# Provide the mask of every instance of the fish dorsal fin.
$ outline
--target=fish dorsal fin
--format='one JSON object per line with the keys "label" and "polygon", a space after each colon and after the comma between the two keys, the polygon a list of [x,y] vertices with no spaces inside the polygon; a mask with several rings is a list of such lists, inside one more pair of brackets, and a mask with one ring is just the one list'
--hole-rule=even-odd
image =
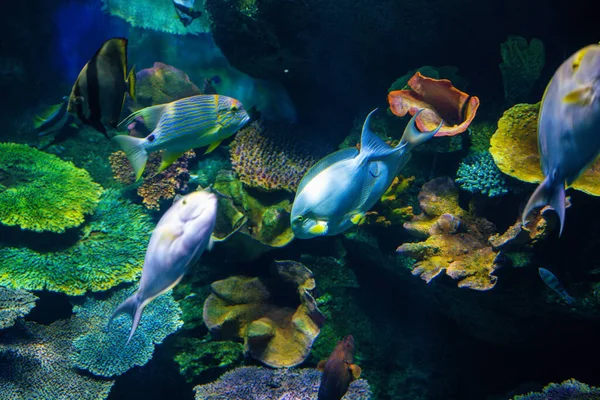
{"label": "fish dorsal fin", "polygon": [[369,126],[372,115],[378,110],[376,109],[369,113],[363,125],[361,137],[361,154],[364,158],[367,161],[373,158],[379,159],[390,155],[397,151],[386,143],[374,133],[370,130]]}
{"label": "fish dorsal fin", "polygon": [[327,360],[321,360],[317,365],[316,369],[320,371],[324,371]]}
{"label": "fish dorsal fin", "polygon": [[358,365],[354,364],[349,364],[349,368],[353,378],[355,379],[359,379],[362,373],[362,370]]}
{"label": "fish dorsal fin", "polygon": [[163,104],[147,107],[137,111],[131,114],[126,118],[118,124],[119,127],[128,125],[136,120],[136,118],[141,117],[143,120],[143,124],[148,130],[153,131],[155,130],[163,114],[172,103]]}
{"label": "fish dorsal fin", "polygon": [[342,161],[356,157],[359,153],[357,149],[353,147],[344,149],[335,152],[326,156],[319,161],[311,167],[301,180],[296,193],[300,193],[309,182],[317,175],[328,167],[340,161]]}
{"label": "fish dorsal fin", "polygon": [[567,104],[576,104],[581,106],[585,106],[590,104],[593,102],[594,98],[592,87],[588,85],[580,87],[572,91],[563,98],[563,102]]}

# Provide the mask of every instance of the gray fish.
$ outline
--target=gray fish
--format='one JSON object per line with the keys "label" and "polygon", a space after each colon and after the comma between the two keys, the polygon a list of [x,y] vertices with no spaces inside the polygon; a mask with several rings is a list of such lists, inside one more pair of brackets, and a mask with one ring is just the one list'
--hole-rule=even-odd
{"label": "gray fish", "polygon": [[122,109],[126,93],[135,99],[135,74],[133,68],[127,76],[127,38],[112,38],[104,43],[98,51],[82,69],[73,87],[69,97],[68,112],[77,116],[83,124],[90,126],[108,137],[106,126],[116,128]]}
{"label": "gray fish", "polygon": [[189,26],[193,21],[195,19],[201,16],[202,12],[194,10],[194,6],[195,0],[172,0],[176,11],[179,18],[182,23],[185,27]]}
{"label": "gray fish", "polygon": [[305,175],[300,182],[291,211],[291,224],[295,237],[302,239],[306,239],[318,236],[338,234],[359,223],[370,208],[381,198],[403,166],[407,163],[410,157],[410,150],[415,146],[426,141],[435,135],[442,125],[430,132],[420,132],[415,124],[415,119],[421,111],[411,118],[398,145],[394,148],[389,146],[369,129],[369,121],[375,110],[367,116],[363,126],[360,152],[355,148],[347,148],[328,155],[315,164]]}
{"label": "gray fish", "polygon": [[155,298],[176,286],[183,277],[188,267],[195,262],[209,245],[216,220],[217,204],[217,199],[214,194],[206,191],[198,191],[189,194],[176,201],[161,218],[152,234],[145,257],[139,288],[134,294],[123,302],[115,311],[111,317],[109,323],[120,313],[127,313],[131,315],[133,320],[128,342],[133,336],[141,318],[144,307]]}
{"label": "gray fish", "polygon": [[[71,121],[73,117],[67,112],[68,100],[69,99],[66,95],[63,99],[62,103],[51,106],[42,113],[36,117],[34,124],[34,128],[38,133],[39,136],[44,136],[60,132],[64,126]],[[72,121],[68,126],[77,127]]]}
{"label": "gray fish", "polygon": [[596,158],[600,151],[600,69],[600,45],[590,45],[580,50],[567,59],[557,70],[550,82],[543,97],[538,122],[538,140],[541,158],[541,168],[545,178],[532,195],[525,208],[522,219],[524,225],[530,212],[536,208],[549,205],[557,212],[560,219],[560,235],[564,226],[565,212],[565,187],[573,183],[579,176]]}
{"label": "gray fish", "polygon": [[563,298],[568,304],[572,304],[576,299],[569,295],[564,287],[558,279],[553,273],[548,270],[544,268],[539,268],[538,271],[541,278],[546,285],[552,290]]}

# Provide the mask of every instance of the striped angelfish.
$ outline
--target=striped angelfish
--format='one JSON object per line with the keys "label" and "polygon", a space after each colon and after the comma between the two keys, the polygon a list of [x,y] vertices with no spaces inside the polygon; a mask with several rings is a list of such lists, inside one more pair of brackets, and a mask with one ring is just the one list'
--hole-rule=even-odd
{"label": "striped angelfish", "polygon": [[108,137],[106,126],[116,128],[122,109],[126,93],[130,93],[130,97],[135,98],[135,74],[133,68],[127,76],[127,38],[113,38],[105,42],[102,46],[83,68],[73,86],[68,105],[68,112],[77,116],[83,124],[90,126]]}
{"label": "striped angelfish", "polygon": [[215,149],[221,141],[237,132],[250,118],[243,106],[238,100],[226,96],[214,95],[198,95],[177,100],[170,103],[148,107],[133,113],[118,125],[127,125],[135,121],[141,122],[151,132],[146,138],[138,138],[126,135],[115,136],[113,140],[117,142],[126,154],[135,172],[136,179],[140,178],[143,172],[150,153],[163,150],[161,165],[158,172],[162,171],[174,162],[185,152],[193,148],[208,146],[207,154]]}
{"label": "striped angelfish", "polygon": [[552,290],[564,299],[568,304],[572,304],[576,299],[569,295],[564,287],[556,276],[550,271],[544,268],[538,268],[539,274],[544,283]]}
{"label": "striped angelfish", "polygon": [[[44,136],[60,132],[63,127],[67,124],[72,117],[67,111],[68,101],[69,98],[66,95],[61,103],[51,106],[35,118],[34,127],[39,136]],[[70,126],[76,127],[75,123],[71,123]]]}

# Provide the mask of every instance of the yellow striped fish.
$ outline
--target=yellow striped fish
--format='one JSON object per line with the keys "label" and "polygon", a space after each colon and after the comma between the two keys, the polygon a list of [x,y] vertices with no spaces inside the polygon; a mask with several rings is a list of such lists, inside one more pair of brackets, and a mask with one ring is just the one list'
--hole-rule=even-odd
{"label": "yellow striped fish", "polygon": [[193,148],[209,146],[207,153],[211,152],[219,145],[221,141],[237,132],[250,118],[243,106],[238,100],[226,96],[212,95],[198,95],[181,99],[170,103],[148,107],[133,113],[118,125],[127,125],[135,121],[141,121],[151,132],[146,138],[138,138],[126,135],[114,136],[113,140],[118,143],[126,154],[135,172],[137,181],[141,177],[150,153],[163,150],[162,162],[158,172],[162,171],[174,162],[185,152]]}

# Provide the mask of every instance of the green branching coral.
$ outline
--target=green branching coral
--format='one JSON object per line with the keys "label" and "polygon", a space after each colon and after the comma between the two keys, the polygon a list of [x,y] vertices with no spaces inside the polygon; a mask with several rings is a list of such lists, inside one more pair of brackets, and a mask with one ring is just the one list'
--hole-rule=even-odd
{"label": "green branching coral", "polygon": [[460,184],[462,189],[466,190],[473,193],[481,193],[490,197],[499,196],[507,193],[508,189],[503,175],[494,162],[493,158],[488,151],[484,152],[476,153],[466,157],[461,163],[458,169],[456,182]]}
{"label": "green branching coral", "polygon": [[77,168],[70,162],[66,162],[55,156],[25,145],[10,143],[0,143],[0,223],[10,226],[19,226],[24,229],[40,232],[45,231],[61,233],[67,229],[78,226],[84,222],[85,215],[93,212],[99,200],[102,190],[101,186],[93,182],[87,171]]}
{"label": "green branching coral", "polygon": [[174,359],[180,365],[180,373],[185,377],[188,382],[192,382],[194,378],[206,371],[219,369],[224,370],[233,365],[239,365],[242,361],[244,357],[244,346],[240,343],[229,341],[207,341],[203,339],[189,337],[182,340],[180,344],[183,351],[176,355]]}
{"label": "green branching coral", "polygon": [[122,282],[130,282],[139,277],[149,237],[153,227],[149,216],[145,214],[142,207],[119,198],[119,191],[108,190],[104,194],[93,217],[82,227],[80,236],[76,243],[58,250],[42,252],[24,247],[16,247],[4,246],[0,247],[0,285],[31,290],[48,290],[61,292],[71,295],[80,295],[88,291],[104,291]]}
{"label": "green branching coral", "polygon": [[518,36],[509,36],[506,42],[501,44],[501,54],[503,62],[499,66],[502,74],[505,97],[506,101],[510,104],[526,101],[540,75],[545,63],[545,52],[543,43],[541,40],[534,38],[528,43],[525,38]]}
{"label": "green branching coral", "polygon": [[13,325],[17,318],[21,317],[29,313],[30,310],[35,306],[36,296],[26,291],[0,287],[0,329],[8,328]]}
{"label": "green branching coral", "polygon": [[146,364],[152,357],[156,344],[162,343],[165,337],[176,331],[183,325],[180,308],[170,293],[159,296],[146,307],[139,326],[130,342],[126,344],[131,327],[131,319],[123,316],[117,318],[107,327],[106,325],[109,317],[121,302],[131,295],[132,290],[128,288],[114,293],[110,298],[103,300],[88,298],[83,305],[74,307],[74,312],[79,323],[88,327],[88,332],[74,340],[74,351],[72,359],[75,366],[89,371],[96,375],[107,377],[121,375],[136,365],[141,366]]}

